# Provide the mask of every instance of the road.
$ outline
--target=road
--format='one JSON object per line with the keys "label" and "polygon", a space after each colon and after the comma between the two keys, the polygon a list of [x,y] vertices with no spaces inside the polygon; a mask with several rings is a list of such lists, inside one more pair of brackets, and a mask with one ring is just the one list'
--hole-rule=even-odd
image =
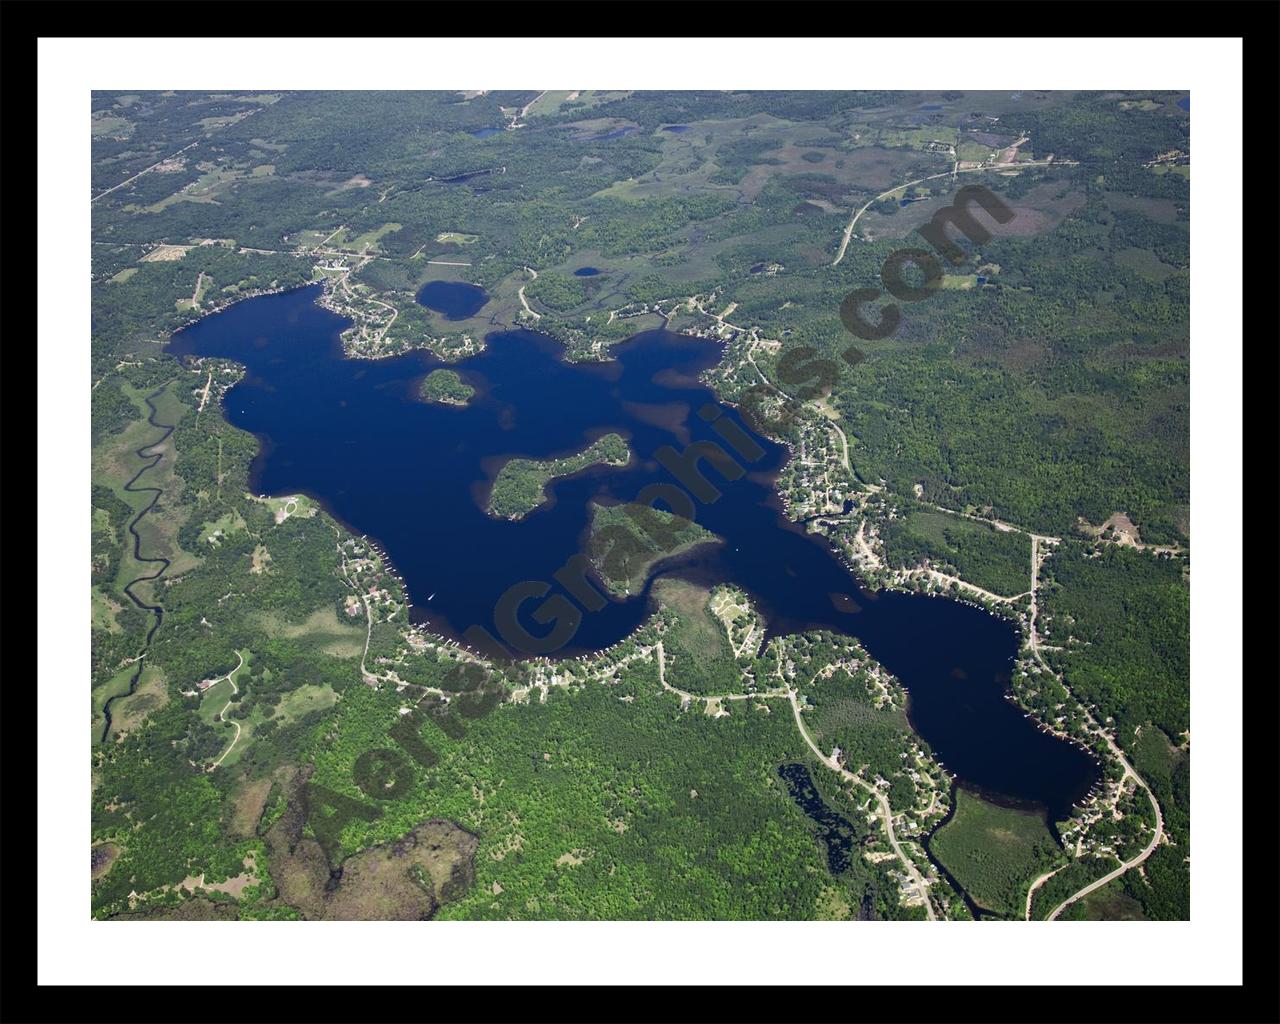
{"label": "road", "polygon": [[[200,299],[201,291],[205,277],[204,271],[200,271],[197,277],[190,302],[192,310],[198,310],[200,307]],[[209,282],[212,283],[212,278]]]}
{"label": "road", "polygon": [[537,96],[513,115],[511,115],[511,121],[507,126],[508,131],[509,130],[525,126],[520,123],[520,119],[526,116],[529,110],[540,100],[546,95],[549,90],[544,90]]}
{"label": "road", "polygon": [[391,318],[378,334],[373,340],[375,345],[381,342],[388,332],[398,316],[398,308],[380,300],[371,297],[367,300],[372,303],[391,310],[392,314]]}
{"label": "road", "polygon": [[905,868],[907,873],[923,900],[928,919],[932,921],[937,919],[929,894],[928,886],[912,860],[903,851],[897,839],[893,824],[892,812],[886,797],[874,786],[850,772],[833,759],[823,754],[811,737],[802,722],[800,710],[795,689],[789,689],[788,696],[798,729],[812,752],[829,768],[870,793],[877,802],[881,817],[885,825],[887,838],[894,852]]}
{"label": "road", "polygon": [[546,95],[549,90],[544,90],[521,109],[518,116],[523,117],[527,116],[530,109],[540,100]]}
{"label": "road", "polygon": [[750,693],[705,695],[689,693],[670,685],[665,678],[665,651],[662,641],[658,641],[655,646],[657,657],[660,684],[664,690],[677,694],[686,703],[697,701],[705,702],[731,700],[729,701],[756,700],[787,697],[788,691],[783,689]]}
{"label": "road", "polygon": [[1031,920],[1031,910],[1033,895],[1037,888],[1062,869],[1056,868],[1039,876],[1032,882],[1027,892],[1025,908],[1025,920]]}
{"label": "road", "polygon": [[767,378],[754,359],[753,349],[755,342],[752,342],[747,352],[747,357],[764,383],[771,388],[788,401],[794,402],[795,400],[775,384]]}
{"label": "road", "polygon": [[[260,248],[240,247],[238,252],[268,255],[289,255],[293,256],[312,255],[332,256],[368,260],[381,260],[395,262],[401,258],[396,256],[383,256],[371,253],[327,248],[304,248],[293,250],[273,250]],[[115,247],[128,247],[150,249],[171,243],[159,243],[111,242],[95,240],[91,244]],[[430,265],[439,265],[459,267],[473,267],[471,262],[438,260],[430,259],[424,262]]]}
{"label": "road", "polygon": [[843,259],[857,222],[871,205],[888,197],[898,191],[937,177],[952,176],[954,172],[948,171],[943,173],[925,177],[897,185],[870,200],[854,213],[853,217],[845,229],[837,255],[831,266],[837,266]]}
{"label": "road", "polygon": [[[1030,591],[1011,596],[1003,596],[987,590],[961,578],[930,568],[913,570],[904,574],[909,578],[925,577],[947,587],[954,583],[960,590],[996,603],[1008,604],[1030,595],[1033,601],[1033,621],[1034,619],[1034,592]],[[861,557],[873,568],[885,569],[884,562],[875,553],[868,543],[866,536],[866,520],[862,520],[854,540]]]}
{"label": "road", "polygon": [[[687,301],[702,314],[715,320],[720,324],[745,335],[747,330],[731,323],[724,318],[737,308],[737,303],[730,303],[722,314],[716,314],[705,309],[695,297],[691,297]],[[746,352],[746,358],[751,364],[765,384],[789,401],[795,401],[774,383],[769,380],[754,360],[754,348],[757,342],[754,338],[749,340]]]}
{"label": "road", "polygon": [[862,556],[872,568],[883,569],[885,564],[869,545],[865,533],[867,523],[865,519],[859,523],[859,528],[855,538],[856,543]]}
{"label": "road", "polygon": [[1086,709],[1086,713],[1097,734],[1102,736],[1113,754],[1124,768],[1124,776],[1121,781],[1130,778],[1146,793],[1155,815],[1156,825],[1149,843],[1137,856],[1123,863],[1103,877],[1087,885],[1061,903],[1048,915],[1047,920],[1055,920],[1066,907],[1102,887],[1148,859],[1162,840],[1164,833],[1163,819],[1159,803],[1145,781],[1134,769],[1110,735],[1098,726]]}
{"label": "road", "polygon": [[[947,177],[953,177],[962,173],[975,173],[985,171],[1005,171],[1030,167],[1045,166],[1056,162],[1049,159],[1038,161],[1030,161],[1019,163],[994,164],[976,168],[953,169],[899,184],[875,197],[857,211],[846,228],[836,257],[831,266],[837,266],[843,259],[857,222],[869,207],[903,189],[931,180]],[[1066,166],[1076,166],[1076,161],[1060,160],[1055,163]]]}
{"label": "road", "polygon": [[[1121,876],[1130,869],[1143,863],[1151,854],[1159,844],[1163,835],[1163,824],[1158,803],[1144,782],[1134,774],[1133,776],[1146,792],[1156,813],[1157,819],[1157,826],[1150,841],[1141,853],[1129,861],[1123,863],[1105,876],[1086,886],[1057,906],[1046,918],[1050,921],[1055,920],[1066,907]],[[1030,912],[1030,892],[1028,898],[1028,916]]]}
{"label": "road", "polygon": [[833,421],[831,425],[839,435],[842,445],[843,452],[842,459],[844,467],[848,472],[852,472],[847,440],[845,433],[837,423]]}
{"label": "road", "polygon": [[[189,144],[170,156],[164,158],[151,165],[117,185],[107,189],[90,199],[91,204],[111,193],[129,184],[168,161],[175,159],[183,153],[204,141],[208,139],[210,133],[203,138]],[[257,108],[249,111],[242,117],[232,123],[241,123],[248,117],[260,112],[263,108]]]}
{"label": "road", "polygon": [[921,897],[929,920],[937,920],[927,884],[914,863],[899,844],[893,824],[892,811],[887,799],[879,790],[822,753],[802,723],[796,690],[788,688],[755,693],[708,695],[691,694],[667,683],[664,643],[660,640],[654,646],[660,684],[664,690],[677,694],[686,703],[695,701],[754,700],[785,698],[790,701],[795,721],[802,737],[815,756],[828,768],[870,793],[877,803],[889,843]]}
{"label": "road", "polygon": [[945,587],[955,583],[961,591],[968,592],[996,603],[1012,603],[1029,594],[1028,592],[1012,596],[1001,596],[958,577],[930,568],[911,572],[907,575],[914,576],[923,575]]}
{"label": "road", "polygon": [[350,587],[358,592],[365,611],[367,624],[365,645],[361,655],[360,668],[361,679],[367,685],[378,685],[379,677],[367,670],[367,658],[371,640],[373,617],[373,612],[368,592],[360,592],[356,584],[351,578],[348,571],[346,554],[342,547],[340,532],[334,527],[338,540],[337,546],[341,561],[341,569],[345,580]]}
{"label": "road", "polygon": [[1037,662],[1044,668],[1049,669],[1041,657],[1036,622],[1038,611],[1037,598],[1039,569],[1041,565],[1041,559],[1039,553],[1039,546],[1041,541],[1048,541],[1048,538],[1033,534],[1029,534],[1031,541],[1031,578],[1028,639],[1029,646]]}
{"label": "road", "polygon": [[[244,658],[240,652],[236,651],[239,662],[235,669],[231,670],[224,678],[232,685],[233,695],[226,703],[219,713],[219,718],[224,722],[228,721],[226,717],[226,712],[232,702],[233,698],[238,695],[238,689],[234,681],[234,675],[244,666]],[[210,766],[210,771],[218,767],[229,753],[233,750],[241,735],[241,727],[238,722],[230,721],[235,729],[235,735],[230,745]]]}
{"label": "road", "polygon": [[[1164,833],[1163,817],[1159,803],[1145,781],[1133,768],[1110,734],[1100,726],[1086,707],[1081,704],[1091,733],[1102,738],[1124,771],[1117,793],[1122,792],[1124,780],[1130,779],[1147,794],[1155,816],[1156,824],[1151,840],[1137,856],[1123,863],[1103,877],[1087,885],[1058,905],[1045,920],[1055,920],[1066,907],[1109,883],[1131,869],[1145,862],[1162,840]],[[1029,646],[1032,656],[1041,668],[1053,674],[1065,688],[1066,682],[1043,659],[1036,626],[1038,578],[1041,562],[1039,547],[1041,542],[1055,542],[1056,538],[1030,534],[1032,541],[1032,571],[1029,628]],[[1034,889],[1045,880],[1041,878],[1033,882],[1027,898],[1027,912],[1029,917],[1031,900]]]}
{"label": "road", "polygon": [[[524,293],[526,285],[522,285],[518,291],[518,297],[525,311],[530,314],[536,319],[540,319],[540,315],[529,306]],[[536,281],[538,276],[536,271],[526,266],[522,268],[532,275],[532,279]]]}
{"label": "road", "polygon": [[208,376],[205,387],[202,392],[199,406],[197,412],[197,421],[200,414],[206,406],[208,399],[211,386],[213,372],[212,367],[208,372]]}
{"label": "road", "polygon": [[199,144],[202,140],[198,140],[189,144],[170,156],[164,158],[151,165],[117,185],[107,189],[95,196],[91,197],[91,204],[111,193],[129,184],[149,172],[169,161],[175,159],[184,152]]}

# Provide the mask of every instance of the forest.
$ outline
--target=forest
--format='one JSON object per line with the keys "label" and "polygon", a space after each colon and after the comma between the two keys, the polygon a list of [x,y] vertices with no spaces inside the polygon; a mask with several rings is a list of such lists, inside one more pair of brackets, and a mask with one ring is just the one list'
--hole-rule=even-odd
{"label": "forest", "polygon": [[588,548],[591,560],[598,570],[604,583],[615,594],[623,595],[640,591],[656,561],[684,552],[694,545],[718,541],[717,537],[694,522],[656,508],[632,503],[610,506],[593,505]]}
{"label": "forest", "polygon": [[[1038,671],[1026,707],[1045,714],[1072,696],[1096,707],[1160,802],[1171,843],[1068,918],[1125,909],[1154,920],[1189,916],[1189,181],[1147,165],[1162,153],[1189,154],[1189,117],[1174,93],[591,92],[557,102],[523,90],[479,93],[95,93],[92,103],[91,707],[95,916],[209,913],[246,919],[314,916],[313,892],[340,863],[444,819],[475,835],[474,879],[438,899],[437,918],[911,918],[882,845],[860,799],[812,757],[779,700],[722,701],[718,715],[700,697],[795,686],[814,740],[884,786],[894,810],[932,825],[950,806],[941,774],[905,717],[905,694],[857,647],[821,633],[745,643],[750,612],[726,633],[723,592],[665,576],[654,583],[652,616],[640,633],[587,663],[520,662],[459,683],[455,663],[429,634],[408,629],[402,585],[374,552],[307,497],[254,496],[250,470],[260,445],[218,413],[242,366],[179,360],[163,350],[172,332],[239,299],[318,281],[394,318],[370,358],[424,346],[454,357],[496,330],[528,325],[565,343],[570,358],[607,359],[609,345],[664,322],[723,342],[722,364],[707,377],[724,401],[771,380],[801,346],[839,371],[811,397],[849,444],[836,476],[860,493],[841,526],[852,537],[872,508],[889,568],[930,564],[1004,596],[1028,590],[1029,538],[942,511],[971,513],[1064,538],[1042,568],[1040,615],[1057,681]],[[853,212],[894,185],[953,169],[954,159],[981,159],[1021,133],[1050,165],[974,174],[1016,212],[926,301],[901,304],[901,328],[851,362],[839,306],[852,288],[880,288],[885,259],[907,245],[954,191],[947,177],[868,208],[839,263],[832,264]],[[976,902],[1001,916],[1018,916],[1017,886],[1049,856],[1041,829],[965,795],[934,843]],[[597,505],[589,542],[598,570],[615,593],[638,592],[663,556],[712,539],[697,527]],[[548,499],[557,477],[629,459],[626,440],[611,434],[559,459],[511,458],[494,478],[491,514],[523,516]],[[390,799],[372,804],[355,776],[426,687],[439,692],[410,720],[436,759]],[[306,781],[381,812],[352,818],[317,859],[279,846]],[[412,294],[440,276],[482,285],[494,298],[483,319],[446,335]],[[780,768],[804,765],[852,855],[833,873],[826,839]],[[1098,524],[1124,509],[1147,544],[1176,545],[1172,557],[1084,539],[1079,519]],[[1036,895],[1038,917],[1101,871],[1100,862],[1071,862]],[[436,370],[422,381],[424,400],[466,403],[473,386],[453,371]],[[257,879],[239,895],[182,887],[194,875],[215,886],[244,872],[249,857]],[[685,708],[641,651],[662,639],[668,684],[696,698]],[[812,416],[781,420],[780,441],[813,443]],[[1143,821],[1137,803],[1117,832]],[[319,843],[313,822],[296,837]]]}
{"label": "forest", "polygon": [[1026,593],[1030,586],[1031,539],[1024,533],[999,530],[987,524],[946,514],[919,510],[886,522],[881,528],[888,564],[898,568],[913,568],[927,560],[934,568],[950,569],[964,580],[1003,596],[1014,596]]}
{"label": "forest", "polygon": [[1154,851],[1142,876],[1125,875],[1124,891],[1140,902],[1151,919],[1186,919],[1189,911],[1190,809],[1190,569],[1184,561],[1112,545],[1094,547],[1066,542],[1046,564],[1048,584],[1041,599],[1052,628],[1068,632],[1072,639],[1064,651],[1049,654],[1074,692],[1083,701],[1096,703],[1103,714],[1114,721],[1116,737],[1159,800],[1171,844]]}
{"label": "forest", "polygon": [[456,371],[445,369],[437,369],[428,374],[423,380],[420,389],[420,395],[426,400],[448,405],[465,406],[474,394],[476,390],[465,382]]}
{"label": "forest", "polygon": [[626,465],[631,456],[626,440],[616,433],[607,433],[579,452],[553,459],[541,460],[514,458],[504,463],[498,472],[491,487],[487,507],[489,514],[499,518],[519,519],[546,501],[546,487],[552,480],[579,472],[596,464],[619,467]]}
{"label": "forest", "polygon": [[1061,854],[1059,844],[1040,815],[1034,810],[1000,806],[962,788],[957,790],[956,814],[931,839],[931,849],[983,909],[1007,919],[1021,919],[1024,915],[1027,889],[1035,877],[1059,865]]}

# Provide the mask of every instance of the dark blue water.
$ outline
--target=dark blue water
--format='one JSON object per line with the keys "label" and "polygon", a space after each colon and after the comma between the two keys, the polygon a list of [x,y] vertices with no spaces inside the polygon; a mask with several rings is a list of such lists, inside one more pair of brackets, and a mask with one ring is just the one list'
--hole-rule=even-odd
{"label": "dark blue water", "polygon": [[626,126],[603,134],[581,138],[580,141],[604,141],[623,137],[632,133],[638,130],[633,126]]}
{"label": "dark blue water", "polygon": [[487,127],[469,132],[470,135],[477,138],[486,138],[500,133],[504,129],[493,127]]}
{"label": "dark blue water", "polygon": [[918,197],[916,198],[904,198],[899,200],[900,207],[904,207],[912,203],[917,202],[926,201],[928,197]]}
{"label": "dark blue water", "polygon": [[594,267],[584,266],[574,271],[574,276],[584,277],[599,275],[600,270]]}
{"label": "dark blue water", "polygon": [[683,133],[690,130],[690,126],[686,125],[667,125],[669,126],[664,126],[662,130],[674,133]]}
{"label": "dark blue water", "polygon": [[1178,106],[1185,111],[1189,112],[1190,106],[1190,95],[1180,98],[1177,102]]}
{"label": "dark blue water", "polygon": [[475,315],[488,301],[487,293],[480,287],[463,282],[433,281],[423,286],[417,294],[416,300],[425,307],[441,313],[449,320],[465,319]]}
{"label": "dark blue water", "polygon": [[850,821],[830,808],[821,797],[805,765],[797,763],[787,763],[778,766],[778,774],[786,783],[791,797],[813,822],[818,836],[826,848],[828,867],[831,875],[839,875],[848,869],[856,839],[856,830]]}
{"label": "dark blue water", "polygon": [[[454,366],[477,391],[467,408],[447,408],[416,398],[417,384],[440,361],[424,350],[378,361],[343,358],[338,335],[349,321],[315,305],[319,285],[243,301],[174,335],[169,352],[234,359],[247,367],[246,376],[224,398],[225,417],[266,442],[252,469],[252,487],[261,494],[309,493],[354,530],[377,540],[407,584],[416,620],[477,645],[476,626],[527,652],[554,628],[570,636],[550,653],[562,657],[604,648],[628,636],[648,614],[648,591],[624,601],[606,600],[600,610],[580,610],[581,592],[552,581],[569,558],[584,549],[590,499],[631,501],[646,484],[679,482],[654,456],[665,445],[684,453],[691,441],[725,442],[700,412],[741,427],[741,420],[696,378],[722,355],[719,343],[663,331],[644,332],[615,348],[613,363],[567,364],[558,343],[531,331],[490,334],[486,350]],[[758,438],[760,457],[739,459],[746,475],[730,482],[703,461],[698,465],[717,494],[695,504],[694,517],[726,543],[696,550],[663,571],[704,582],[734,581],[752,594],[773,635],[823,627],[853,635],[911,691],[911,723],[961,781],[1015,798],[1044,803],[1054,817],[1063,817],[1098,777],[1096,764],[1086,753],[1037,729],[1004,695],[1019,641],[1013,626],[978,608],[942,598],[862,590],[826,542],[784,519],[773,483],[788,454],[786,448]],[[627,468],[594,467],[550,485],[551,500],[517,523],[493,519],[483,511],[488,485],[501,463],[514,454],[538,459],[574,452],[609,430],[625,435],[636,457]],[[518,603],[512,616],[495,615],[499,600],[524,581],[539,595]],[[687,474],[678,487],[687,492],[700,483]]]}
{"label": "dark blue water", "polygon": [[919,108],[924,111],[937,111],[943,109],[941,104],[924,104]]}

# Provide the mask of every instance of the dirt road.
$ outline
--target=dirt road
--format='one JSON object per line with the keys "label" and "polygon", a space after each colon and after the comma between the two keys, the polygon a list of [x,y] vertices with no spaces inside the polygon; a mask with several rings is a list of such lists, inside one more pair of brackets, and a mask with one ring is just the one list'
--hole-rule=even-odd
{"label": "dirt road", "polygon": [[[239,664],[224,677],[232,686],[233,693],[219,713],[220,720],[227,723],[226,713],[231,704],[234,697],[238,695],[238,689],[234,681],[234,675],[244,666],[244,658],[240,652],[236,651]],[[230,745],[210,766],[210,770],[216,769],[231,752],[241,736],[241,728],[238,722],[230,721],[235,729],[235,735]]]}
{"label": "dirt road", "polygon": [[[540,319],[540,315],[529,306],[524,293],[526,285],[522,285],[518,291],[518,297],[525,311],[531,315],[536,319]],[[536,281],[538,276],[536,271],[528,267],[523,268],[532,275],[532,280]]]}
{"label": "dirt road", "polygon": [[116,185],[101,192],[90,200],[91,204],[111,193],[122,188],[163,164],[175,159],[184,152],[199,144],[199,140],[189,144],[170,156],[166,157]]}
{"label": "dirt road", "polygon": [[[1096,881],[1087,885],[1061,903],[1048,915],[1047,920],[1055,920],[1066,907],[1102,887],[1147,860],[1162,840],[1164,833],[1163,818],[1159,803],[1145,781],[1133,768],[1110,734],[1099,725],[1087,708],[1083,709],[1091,733],[1102,738],[1123,769],[1121,783],[1130,778],[1144,791],[1154,812],[1156,824],[1151,840],[1139,854]],[[1032,541],[1032,577],[1028,644],[1033,657],[1041,668],[1051,673],[1065,686],[1064,679],[1043,660],[1036,626],[1038,577],[1042,561],[1039,545],[1043,542],[1055,542],[1056,538],[1030,534]],[[1027,912],[1029,916],[1032,892],[1045,878],[1034,881],[1027,897]]]}
{"label": "dirt road", "polygon": [[1025,920],[1031,920],[1031,911],[1032,901],[1034,893],[1041,885],[1058,872],[1062,868],[1056,868],[1039,876],[1031,884],[1027,893],[1025,907]]}
{"label": "dirt road", "polygon": [[1068,166],[1074,166],[1076,162],[1065,160],[1058,161],[1042,160],[1011,164],[994,164],[981,167],[959,169],[955,168],[900,184],[878,195],[856,211],[845,230],[836,256],[831,266],[837,266],[843,259],[857,222],[871,205],[886,198],[903,189],[928,181],[946,177],[954,177],[961,173],[974,173],[986,171],[1006,171],[1030,167],[1047,166],[1052,163]]}
{"label": "dirt road", "polygon": [[893,824],[892,812],[886,797],[874,786],[850,772],[833,759],[823,754],[811,737],[802,721],[796,691],[789,690],[788,695],[798,729],[812,752],[830,769],[871,794],[878,804],[880,815],[884,823],[889,843],[921,897],[929,920],[938,920],[929,895],[928,886],[912,860],[903,851],[897,839]]}

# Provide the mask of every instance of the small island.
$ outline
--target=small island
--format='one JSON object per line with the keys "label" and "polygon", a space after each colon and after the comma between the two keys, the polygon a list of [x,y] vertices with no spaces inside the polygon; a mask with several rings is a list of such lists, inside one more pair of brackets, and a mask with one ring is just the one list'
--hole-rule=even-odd
{"label": "small island", "polygon": [[583,451],[557,459],[544,461],[515,458],[503,465],[491,488],[486,511],[492,516],[514,520],[522,518],[546,501],[545,486],[550,480],[578,472],[594,464],[601,464],[619,467],[627,465],[631,454],[625,439],[615,433],[609,433],[599,438]]}
{"label": "small island", "polygon": [[441,404],[464,407],[475,393],[475,389],[463,381],[456,371],[448,369],[436,369],[426,376],[419,389],[419,394],[424,400]]}
{"label": "small island", "polygon": [[606,507],[593,504],[588,554],[610,593],[624,597],[641,590],[651,569],[657,562],[705,543],[720,543],[722,539],[692,521],[665,511],[638,504],[626,504]]}

